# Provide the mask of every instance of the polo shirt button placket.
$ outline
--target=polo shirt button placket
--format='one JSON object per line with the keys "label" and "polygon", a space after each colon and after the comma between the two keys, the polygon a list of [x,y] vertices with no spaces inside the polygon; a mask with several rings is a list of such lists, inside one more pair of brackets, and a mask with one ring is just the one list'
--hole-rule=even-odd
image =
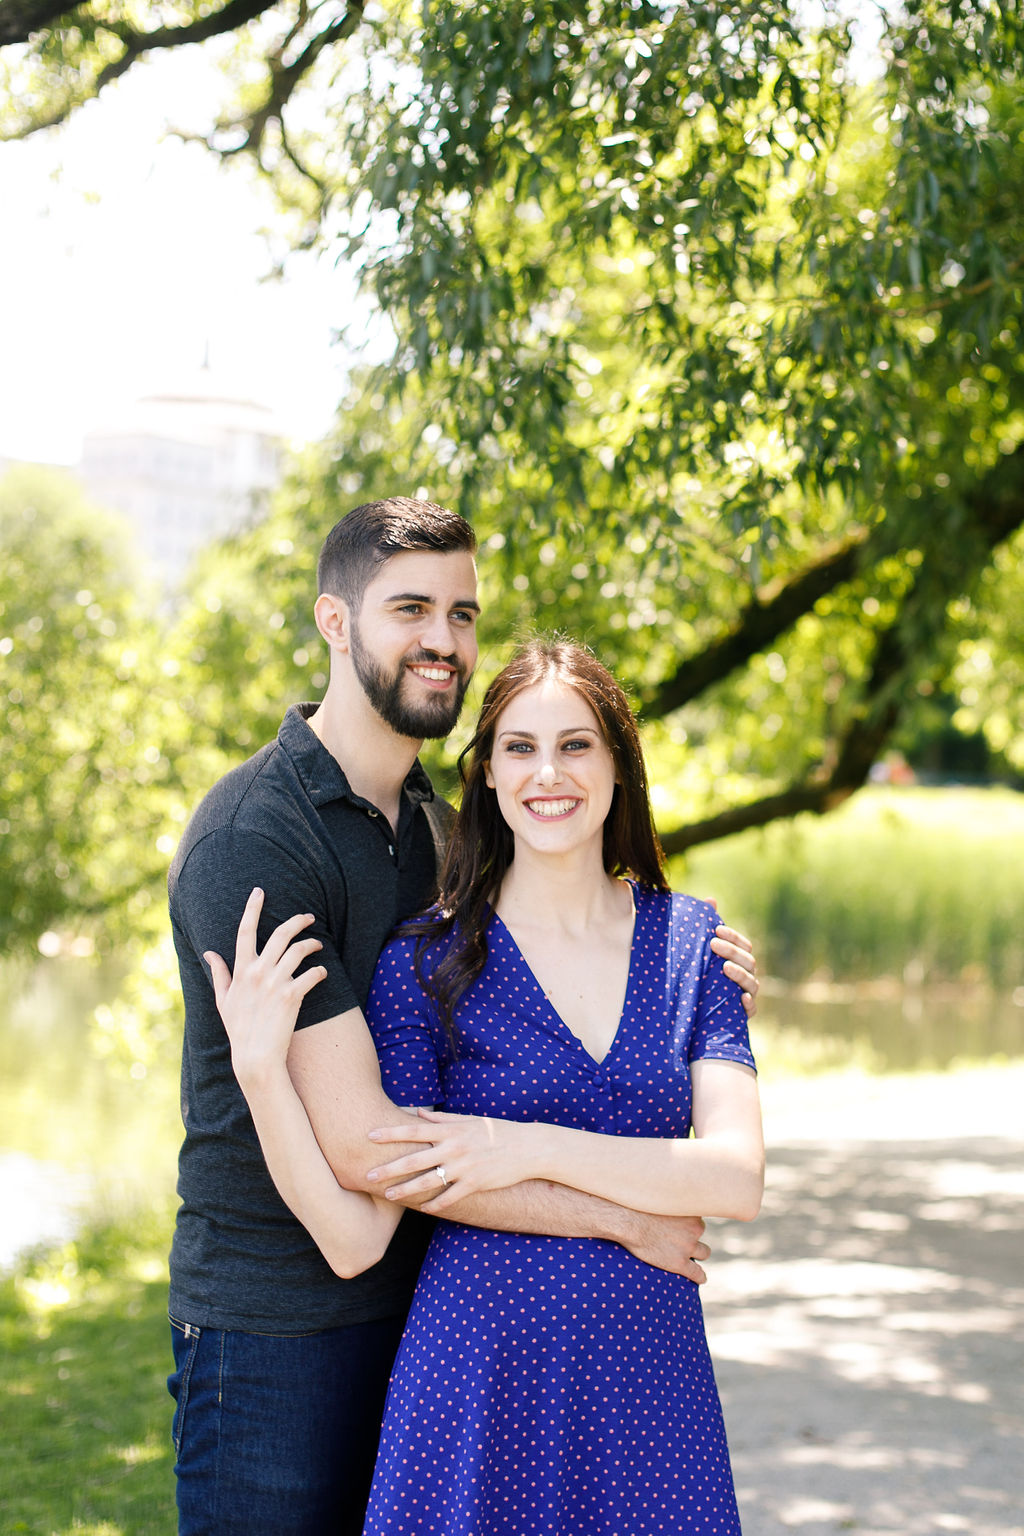
{"label": "polo shirt button placket", "polygon": [[[378,819],[380,814],[377,810],[371,807],[367,811],[368,816],[374,819]],[[393,860],[395,857],[395,848],[392,842],[388,842],[388,851],[389,855]]]}

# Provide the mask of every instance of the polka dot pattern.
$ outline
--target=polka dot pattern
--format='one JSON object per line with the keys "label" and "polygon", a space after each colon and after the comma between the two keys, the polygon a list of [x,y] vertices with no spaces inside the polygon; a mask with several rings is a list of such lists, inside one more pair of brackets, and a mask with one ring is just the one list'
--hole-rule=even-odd
{"label": "polka dot pattern", "polygon": [[[392,1379],[365,1536],[735,1536],[740,1530],[722,1418],[695,1284],[642,1263],[613,1243],[493,1232],[441,1221],[431,1242]],[[704,903],[634,887],[637,913],[624,1010],[610,1052],[597,1064],[552,1008],[500,918],[490,920],[488,964],[457,1010],[458,1057],[415,977],[412,940],[392,942],[381,957],[368,1011],[387,1090],[398,1103],[439,1103],[449,1110],[560,1123],[609,1134],[677,1137],[689,1131],[691,1106],[690,1061],[715,1056],[753,1065],[740,993],[708,946],[719,917]]]}

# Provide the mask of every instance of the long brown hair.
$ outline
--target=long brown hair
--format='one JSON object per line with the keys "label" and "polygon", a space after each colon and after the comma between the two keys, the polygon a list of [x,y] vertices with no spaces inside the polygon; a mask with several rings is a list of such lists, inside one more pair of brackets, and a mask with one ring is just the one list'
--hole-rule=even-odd
{"label": "long brown hair", "polygon": [[[480,973],[487,958],[486,926],[514,854],[514,836],[500,813],[495,792],[487,786],[485,770],[491,758],[497,721],[507,706],[520,692],[550,679],[574,689],[591,706],[613,759],[617,782],[603,832],[603,865],[610,876],[629,875],[657,891],[668,891],[662,852],[653,823],[645,764],[638,729],[626,695],[609,671],[583,645],[560,639],[535,639],[521,646],[487,689],[475,734],[458,759],[463,792],[441,876],[437,905],[427,914],[403,924],[401,934],[417,937],[416,968],[422,986],[434,999],[454,1045],[453,1015],[459,1000]],[[443,956],[428,977],[422,964],[424,951],[446,939]]]}

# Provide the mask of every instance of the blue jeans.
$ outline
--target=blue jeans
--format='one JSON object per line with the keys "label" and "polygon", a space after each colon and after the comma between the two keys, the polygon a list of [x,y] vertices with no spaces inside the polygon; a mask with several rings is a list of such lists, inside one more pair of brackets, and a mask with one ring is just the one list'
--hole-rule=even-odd
{"label": "blue jeans", "polygon": [[292,1337],[200,1328],[171,1319],[176,1370],[167,1383],[176,1404],[173,1420],[180,1536],[358,1536],[362,1529],[389,1375],[405,1319],[395,1318]]}

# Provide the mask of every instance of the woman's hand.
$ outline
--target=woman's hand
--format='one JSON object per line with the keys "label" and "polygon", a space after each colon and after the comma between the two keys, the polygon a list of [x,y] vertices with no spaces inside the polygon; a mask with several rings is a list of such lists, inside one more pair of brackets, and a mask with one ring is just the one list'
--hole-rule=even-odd
{"label": "woman's hand", "polygon": [[303,997],[328,974],[323,966],[312,967],[296,977],[296,966],[323,946],[315,937],[292,941],[315,919],[309,914],[296,915],[276,927],[259,954],[256,945],[258,924],[265,893],[257,887],[249,897],[237,931],[234,973],[217,953],[207,952],[203,957],[210,966],[216,1001],[231,1047],[232,1066],[244,1092],[247,1083],[258,1082],[268,1071],[284,1064]]}
{"label": "woman's hand", "polygon": [[430,1197],[424,1202],[417,1200],[418,1208],[430,1214],[442,1212],[462,1198],[476,1192],[505,1188],[531,1177],[527,1164],[528,1149],[542,1133],[543,1126],[479,1116],[462,1116],[420,1108],[419,1123],[379,1129],[369,1132],[370,1139],[381,1144],[416,1141],[425,1143],[424,1149],[373,1169],[366,1175],[370,1182],[393,1185],[384,1192],[389,1200],[423,1195]]}

